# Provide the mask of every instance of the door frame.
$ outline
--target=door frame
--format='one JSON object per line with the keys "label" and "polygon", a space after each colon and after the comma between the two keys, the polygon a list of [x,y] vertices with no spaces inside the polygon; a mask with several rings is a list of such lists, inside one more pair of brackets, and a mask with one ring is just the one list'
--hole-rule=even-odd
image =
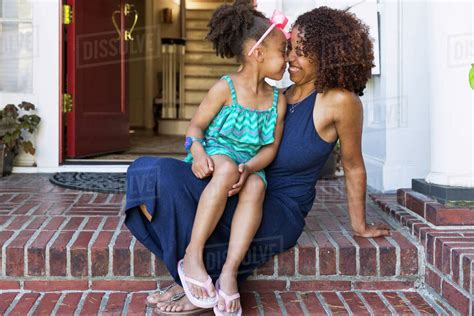
{"label": "door frame", "polygon": [[[68,165],[76,163],[83,164],[89,160],[87,157],[83,158],[67,158],[68,153],[66,147],[70,141],[67,138],[71,135],[66,135],[64,126],[70,119],[67,114],[63,113],[63,108],[64,94],[72,90],[65,85],[68,82],[71,69],[66,70],[69,60],[68,49],[66,29],[72,26],[64,24],[63,6],[69,3],[67,0],[59,0],[59,7],[60,16],[59,21],[59,42],[60,46],[59,61],[59,102],[58,106],[59,110],[59,153],[58,151],[59,165],[66,164]],[[128,123],[130,122],[126,101],[128,97],[126,89],[128,85],[126,81],[122,80],[120,84],[121,89],[120,93],[121,107],[123,113],[126,113]],[[124,60],[125,56],[120,56],[121,61],[120,72],[122,77],[125,77],[126,67]],[[125,42],[121,41],[119,47],[121,51],[125,51]],[[120,25],[123,28],[125,18],[121,13],[120,20]],[[95,164],[100,165],[101,161],[97,161]],[[74,17],[75,9],[73,6],[73,19]],[[77,56],[72,56],[75,61]],[[73,131],[69,127],[68,132]],[[75,96],[73,94],[73,100],[75,100]],[[122,28],[122,34],[124,31]]]}
{"label": "door frame", "polygon": [[64,38],[64,27],[63,6],[67,0],[60,0],[59,3],[59,37],[60,48],[59,57],[59,102],[58,106],[59,112],[59,124],[58,128],[59,132],[59,165],[62,165],[64,161],[64,156],[65,154],[63,150],[64,146],[64,139],[63,116],[63,111],[62,106],[63,102],[64,84],[65,83],[64,78],[65,74],[64,63],[64,51],[65,47]]}

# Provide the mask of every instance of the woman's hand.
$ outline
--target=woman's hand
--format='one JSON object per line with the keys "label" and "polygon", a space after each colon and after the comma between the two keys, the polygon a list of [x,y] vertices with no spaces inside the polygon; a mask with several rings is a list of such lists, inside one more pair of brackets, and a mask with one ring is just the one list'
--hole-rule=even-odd
{"label": "woman's hand", "polygon": [[210,158],[207,154],[203,154],[198,156],[193,160],[192,167],[192,171],[195,176],[200,179],[206,178],[212,174],[214,169],[214,163],[211,157]]}
{"label": "woman's hand", "polygon": [[365,223],[365,227],[360,230],[353,229],[353,235],[358,237],[362,237],[369,238],[373,237],[390,236],[390,234],[391,236],[390,227],[385,224]]}
{"label": "woman's hand", "polygon": [[250,174],[250,172],[246,164],[240,164],[238,168],[240,175],[239,181],[235,184],[233,186],[231,190],[229,191],[228,196],[232,196],[238,193],[239,193],[245,182]]}

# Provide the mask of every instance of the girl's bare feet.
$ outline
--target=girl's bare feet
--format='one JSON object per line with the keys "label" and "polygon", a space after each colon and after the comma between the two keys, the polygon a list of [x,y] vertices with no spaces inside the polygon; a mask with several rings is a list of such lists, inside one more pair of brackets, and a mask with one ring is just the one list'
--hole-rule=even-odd
{"label": "girl's bare feet", "polygon": [[149,295],[146,300],[147,301],[147,305],[151,307],[155,307],[159,302],[164,302],[168,301],[174,296],[180,293],[184,292],[183,288],[178,284],[174,282],[170,285]]}
{"label": "girl's bare feet", "polygon": [[[237,272],[232,269],[227,269],[225,264],[219,277],[219,283],[221,291],[228,295],[232,295],[238,293]],[[224,298],[218,295],[218,303],[217,307],[220,311],[229,313],[233,313],[238,311],[240,307],[240,299],[233,300],[226,306]]]}
{"label": "girl's bare feet", "polygon": [[[197,251],[196,253],[189,251],[188,250],[184,258],[183,269],[186,276],[200,282],[204,282],[208,279],[208,274],[205,268],[204,264],[202,260],[202,253],[200,256]],[[216,293],[213,287],[209,294],[206,289],[190,283],[188,282],[187,284],[193,296],[199,299],[204,299],[210,297],[215,297]]]}

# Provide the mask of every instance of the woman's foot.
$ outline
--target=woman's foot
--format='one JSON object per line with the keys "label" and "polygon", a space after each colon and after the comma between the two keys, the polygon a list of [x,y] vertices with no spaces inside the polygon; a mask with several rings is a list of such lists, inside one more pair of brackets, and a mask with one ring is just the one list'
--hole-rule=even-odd
{"label": "woman's foot", "polygon": [[193,305],[186,296],[184,296],[180,299],[175,301],[169,302],[159,302],[155,310],[156,313],[160,314],[160,312],[177,312],[192,311],[200,308]]}
{"label": "woman's foot", "polygon": [[[232,295],[238,292],[238,285],[236,277],[238,272],[230,269],[226,269],[225,264],[219,277],[219,282],[220,290],[224,292],[224,293],[228,295]],[[218,295],[218,303],[217,308],[222,312],[233,313],[238,311],[241,307],[239,298],[232,300],[227,307],[224,298]]]}
{"label": "woman's foot", "polygon": [[160,302],[164,302],[168,301],[175,295],[184,292],[183,288],[178,284],[176,283],[172,283],[172,284],[165,288],[155,292],[149,295],[146,300],[147,301],[147,305],[152,307],[157,305]]}
{"label": "woman's foot", "polygon": [[[188,277],[200,282],[206,282],[209,276],[205,268],[204,264],[202,260],[202,254],[196,254],[192,252],[187,251],[184,260],[183,266],[184,274]],[[213,285],[209,292],[204,288],[193,284],[187,281],[187,285],[191,292],[193,296],[199,299],[205,299],[211,297],[211,298],[216,296],[215,290]]]}

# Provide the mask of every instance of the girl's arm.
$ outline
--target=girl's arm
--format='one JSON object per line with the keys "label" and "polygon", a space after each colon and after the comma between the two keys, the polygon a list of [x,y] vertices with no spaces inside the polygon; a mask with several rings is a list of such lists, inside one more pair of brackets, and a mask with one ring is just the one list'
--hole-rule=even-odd
{"label": "girl's arm", "polygon": [[261,170],[268,166],[274,159],[278,150],[283,132],[284,119],[286,112],[287,104],[286,99],[280,91],[279,94],[277,108],[277,113],[278,113],[276,125],[274,133],[274,142],[270,144],[263,146],[253,158],[246,162],[246,165],[250,173],[253,173]]}
{"label": "girl's arm", "polygon": [[[229,90],[227,82],[223,80],[218,80],[211,88],[199,106],[191,121],[186,133],[186,137],[204,138],[204,132],[207,128],[212,120],[217,114],[225,103],[228,95],[229,95]],[[199,178],[203,178],[211,174],[213,170],[213,164],[211,159],[207,155],[201,143],[197,142],[193,142],[190,150],[192,154],[194,162],[193,163],[193,173]]]}
{"label": "girl's arm", "polygon": [[249,174],[256,172],[263,169],[269,165],[274,159],[277,153],[281,140],[283,132],[284,123],[284,119],[286,112],[287,105],[286,99],[280,90],[278,99],[277,110],[278,114],[274,134],[274,142],[270,144],[264,146],[259,150],[257,154],[243,165],[238,166],[241,173],[239,180],[233,187],[231,191],[229,191],[229,196],[233,195],[239,192]]}

